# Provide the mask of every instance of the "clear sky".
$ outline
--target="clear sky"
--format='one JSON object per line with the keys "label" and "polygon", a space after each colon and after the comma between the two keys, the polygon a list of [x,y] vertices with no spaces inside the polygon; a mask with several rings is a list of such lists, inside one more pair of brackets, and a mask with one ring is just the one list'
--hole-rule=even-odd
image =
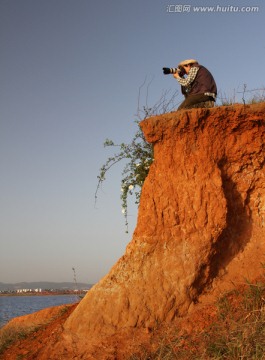
{"label": "clear sky", "polygon": [[[152,106],[164,91],[180,89],[177,82],[172,76],[163,76],[162,67],[175,67],[182,59],[195,58],[212,72],[217,82],[220,97],[235,98],[241,101],[244,83],[248,90],[263,88],[265,84],[264,1],[212,1],[188,0],[184,2],[159,0],[0,0],[0,235],[0,282],[39,281],[73,281],[72,267],[76,268],[77,281],[94,283],[104,276],[124,252],[126,246],[131,239],[136,222],[137,208],[131,204],[129,210],[130,232],[126,235],[120,201],[120,191],[121,167],[113,168],[99,193],[98,204],[94,206],[94,197],[99,169],[112,151],[103,147],[104,139],[109,138],[118,143],[130,141],[136,130],[135,123],[139,89],[145,80],[151,83],[148,89],[148,104]],[[215,11],[197,12],[194,6],[216,6]],[[147,88],[143,85],[140,100],[145,105]],[[250,6],[257,6],[259,11],[251,11]]]}

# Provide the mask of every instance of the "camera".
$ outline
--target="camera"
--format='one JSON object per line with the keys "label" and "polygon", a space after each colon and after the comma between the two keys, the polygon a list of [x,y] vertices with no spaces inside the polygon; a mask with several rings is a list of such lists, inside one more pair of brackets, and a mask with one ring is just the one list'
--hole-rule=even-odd
{"label": "camera", "polygon": [[184,76],[185,72],[184,68],[181,66],[180,66],[176,68],[168,68],[164,67],[163,70],[164,75],[173,74],[177,73],[182,77]]}

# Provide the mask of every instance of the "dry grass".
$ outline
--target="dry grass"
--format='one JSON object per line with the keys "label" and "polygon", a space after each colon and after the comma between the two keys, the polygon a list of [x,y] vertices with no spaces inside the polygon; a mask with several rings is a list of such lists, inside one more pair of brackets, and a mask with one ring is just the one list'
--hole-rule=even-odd
{"label": "dry grass", "polygon": [[44,323],[36,325],[36,324],[31,326],[27,325],[17,324],[9,324],[0,329],[0,355],[13,344],[18,340],[22,340],[27,338],[40,329],[58,318],[62,317],[63,315],[69,311],[69,307],[67,306],[61,306],[57,314],[46,320]]}
{"label": "dry grass", "polygon": [[15,325],[13,326],[9,326],[0,330],[0,355],[12,344],[16,341],[19,340],[26,338],[29,334],[36,330],[35,329],[31,329],[24,327],[26,328],[19,326]]}
{"label": "dry grass", "polygon": [[236,360],[240,359],[245,360],[261,360],[265,359],[265,278],[255,283],[247,283],[244,289],[231,291],[219,299],[216,305],[217,309],[217,318],[211,325],[206,327],[203,331],[184,336],[179,336],[176,329],[175,334],[168,336],[166,335],[157,342],[155,350],[150,351],[146,348],[140,349],[138,352],[131,355],[128,360],[172,360],[176,359],[181,360],[194,360],[223,359]]}

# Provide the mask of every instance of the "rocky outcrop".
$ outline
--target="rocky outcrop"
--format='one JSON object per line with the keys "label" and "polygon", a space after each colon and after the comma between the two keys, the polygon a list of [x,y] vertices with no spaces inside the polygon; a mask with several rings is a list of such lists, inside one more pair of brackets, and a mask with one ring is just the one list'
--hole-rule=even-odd
{"label": "rocky outcrop", "polygon": [[154,145],[154,161],[143,187],[137,225],[131,242],[128,246],[125,254],[110,271],[87,295],[65,324],[65,330],[81,338],[98,334],[111,334],[122,328],[135,327],[153,327],[159,322],[170,321],[176,317],[186,314],[190,307],[200,300],[200,296],[229,288],[234,283],[256,276],[262,271],[261,264],[264,260],[265,248],[265,175],[264,167],[265,153],[265,104],[248,106],[241,105],[208,109],[198,109],[171,113],[147,119],[141,123],[141,127],[148,142]]}
{"label": "rocky outcrop", "polygon": [[197,109],[175,112],[146,119],[140,125],[148,142],[154,145],[154,161],[143,186],[136,229],[124,255],[101,281],[91,289],[65,323],[63,337],[53,351],[62,351],[62,346],[74,349],[83,349],[83,355],[97,339],[138,328],[150,329],[162,322],[169,322],[188,313],[197,303],[231,288],[237,283],[257,277],[263,270],[261,265],[264,261],[265,249],[265,103],[248,106],[238,105],[208,109]]}

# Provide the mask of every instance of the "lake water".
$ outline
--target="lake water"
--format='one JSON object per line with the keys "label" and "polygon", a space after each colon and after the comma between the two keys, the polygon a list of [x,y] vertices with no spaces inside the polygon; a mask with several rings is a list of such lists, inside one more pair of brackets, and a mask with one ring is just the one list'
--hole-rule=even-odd
{"label": "lake water", "polygon": [[0,296],[0,327],[1,327],[14,317],[30,314],[48,307],[56,306],[66,304],[77,303],[80,299],[75,295],[48,295],[44,296]]}

